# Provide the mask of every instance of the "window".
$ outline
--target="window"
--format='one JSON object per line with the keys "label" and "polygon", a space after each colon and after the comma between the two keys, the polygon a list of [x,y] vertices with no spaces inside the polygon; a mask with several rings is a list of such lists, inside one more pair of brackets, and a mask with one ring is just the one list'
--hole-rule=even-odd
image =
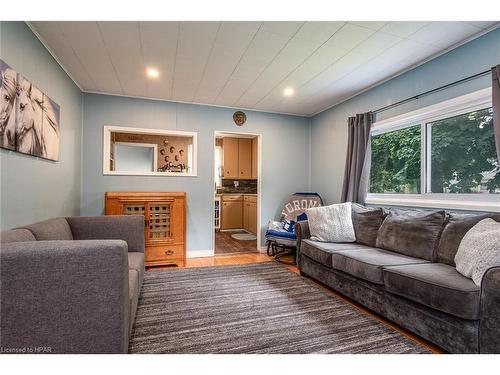
{"label": "window", "polygon": [[396,193],[401,194],[410,193],[415,194],[420,193],[421,179],[421,125],[417,125],[402,129],[388,132],[378,135],[372,137],[371,150],[372,159],[370,179],[370,192],[375,193]]}
{"label": "window", "polygon": [[500,211],[500,170],[495,145],[491,104],[491,89],[486,89],[387,120],[375,122],[372,130],[371,147],[371,166],[369,190],[367,202],[375,204],[395,204],[400,205]]}
{"label": "window", "polygon": [[430,185],[427,192],[438,193],[449,193],[468,194],[472,193],[495,194],[500,193],[500,169],[498,165],[494,137],[492,108],[487,108],[482,110],[475,111],[429,123],[427,132],[430,139]]}

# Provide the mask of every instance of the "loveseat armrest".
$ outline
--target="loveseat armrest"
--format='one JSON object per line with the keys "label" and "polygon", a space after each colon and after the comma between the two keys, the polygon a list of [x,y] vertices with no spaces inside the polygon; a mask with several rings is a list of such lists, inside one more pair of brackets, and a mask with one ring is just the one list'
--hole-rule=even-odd
{"label": "loveseat armrest", "polygon": [[479,353],[500,353],[500,265],[489,268],[483,277],[481,284],[481,304],[479,334]]}
{"label": "loveseat armrest", "polygon": [[0,346],[4,353],[17,351],[31,353],[49,352],[54,353],[126,353],[128,349],[129,291],[127,244],[121,240],[90,240],[88,241],[48,241],[22,242],[3,244],[0,250],[0,300],[1,308],[0,331]]}
{"label": "loveseat armrest", "polygon": [[305,221],[299,221],[295,223],[294,229],[296,234],[297,240],[296,244],[298,252],[299,250],[300,252],[301,241],[305,239],[309,239],[311,237],[310,232],[309,225],[307,220],[303,220]]}
{"label": "loveseat armrest", "polygon": [[105,239],[124,240],[128,245],[128,252],[144,252],[145,241],[144,238],[144,230],[145,220],[143,215],[108,215],[104,216],[80,217],[67,217],[66,219],[70,226],[74,240],[88,240]]}

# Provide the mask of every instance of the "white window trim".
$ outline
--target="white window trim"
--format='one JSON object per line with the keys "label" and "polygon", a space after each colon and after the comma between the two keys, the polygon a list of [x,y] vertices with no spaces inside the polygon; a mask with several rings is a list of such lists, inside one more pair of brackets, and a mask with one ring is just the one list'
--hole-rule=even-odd
{"label": "white window trim", "polygon": [[[197,177],[197,132],[181,131],[174,130],[156,129],[137,128],[118,126],[109,126],[107,125],[103,127],[103,175],[134,176],[180,177]],[[112,132],[133,133],[173,136],[193,137],[192,150],[192,171],[188,173],[170,172],[133,172],[111,171],[110,168],[110,156],[111,134]]]}
{"label": "white window trim", "polygon": [[436,208],[443,208],[478,211],[485,211],[500,212],[500,197],[496,194],[449,194],[429,193],[426,185],[431,170],[426,166],[429,162],[430,153],[426,154],[426,148],[431,137],[427,135],[428,123],[481,109],[492,107],[491,87],[481,90],[401,115],[375,122],[371,131],[371,135],[376,135],[417,125],[421,125],[422,147],[421,174],[421,194],[383,194],[367,193],[366,204]]}

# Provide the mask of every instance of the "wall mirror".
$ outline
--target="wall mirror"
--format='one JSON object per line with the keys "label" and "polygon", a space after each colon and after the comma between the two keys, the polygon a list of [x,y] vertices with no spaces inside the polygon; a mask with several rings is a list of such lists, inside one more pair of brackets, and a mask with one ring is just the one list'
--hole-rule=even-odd
{"label": "wall mirror", "polygon": [[196,176],[196,163],[197,133],[180,131],[109,126],[104,126],[103,171],[104,175],[143,175],[166,176]]}

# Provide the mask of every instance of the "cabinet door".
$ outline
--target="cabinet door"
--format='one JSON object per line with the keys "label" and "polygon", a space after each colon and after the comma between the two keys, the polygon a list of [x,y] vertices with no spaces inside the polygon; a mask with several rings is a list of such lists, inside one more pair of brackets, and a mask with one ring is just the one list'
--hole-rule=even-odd
{"label": "cabinet door", "polygon": [[173,242],[172,235],[172,226],[173,200],[166,202],[148,202],[146,219],[147,231],[146,242],[155,242],[162,241]]}
{"label": "cabinet door", "polygon": [[258,177],[258,139],[257,137],[252,139],[252,173],[251,178],[253,179],[257,179]]}
{"label": "cabinet door", "polygon": [[226,201],[222,203],[221,221],[222,229],[237,229],[242,228],[243,224],[243,203],[240,199],[240,201]]}
{"label": "cabinet door", "polygon": [[224,178],[233,179],[238,179],[238,139],[236,138],[223,138],[223,162]]}
{"label": "cabinet door", "polygon": [[248,231],[254,234],[258,233],[257,232],[257,203],[253,202],[247,202],[248,206]]}
{"label": "cabinet door", "polygon": [[243,179],[250,179],[252,175],[252,139],[246,138],[239,138],[238,141],[238,168],[239,170],[238,174],[238,178]]}
{"label": "cabinet door", "polygon": [[250,231],[249,220],[249,209],[250,203],[246,201],[244,201],[243,204],[243,229],[247,230],[245,231]]}

